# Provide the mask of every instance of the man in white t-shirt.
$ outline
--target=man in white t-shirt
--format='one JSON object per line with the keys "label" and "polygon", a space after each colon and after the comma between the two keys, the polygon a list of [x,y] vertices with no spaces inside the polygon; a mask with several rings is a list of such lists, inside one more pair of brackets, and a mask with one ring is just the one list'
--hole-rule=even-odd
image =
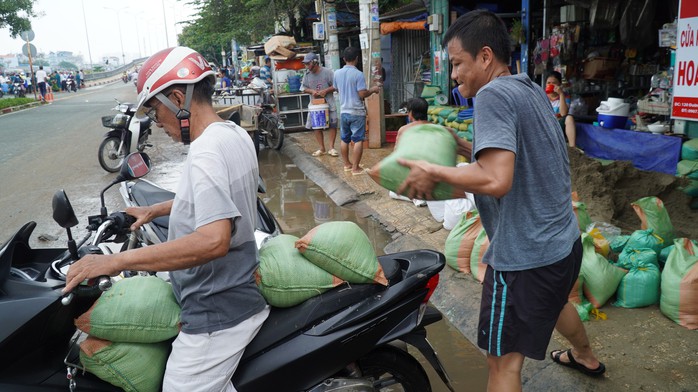
{"label": "man in white t-shirt", "polygon": [[40,66],[38,71],[35,73],[37,84],[38,89],[39,89],[41,101],[45,101],[46,91],[46,87],[47,73],[44,71],[43,66]]}

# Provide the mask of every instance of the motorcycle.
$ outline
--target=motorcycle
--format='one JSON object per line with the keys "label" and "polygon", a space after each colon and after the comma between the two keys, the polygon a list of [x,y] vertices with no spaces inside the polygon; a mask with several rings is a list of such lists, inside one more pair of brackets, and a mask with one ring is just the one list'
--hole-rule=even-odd
{"label": "motorcycle", "polygon": [[102,168],[108,172],[113,173],[119,171],[123,160],[129,153],[136,151],[142,152],[147,147],[153,147],[148,142],[148,136],[152,134],[151,126],[153,121],[146,117],[142,118],[136,118],[135,115],[137,109],[137,105],[129,103],[122,103],[117,100],[117,106],[112,109],[119,112],[112,116],[102,116],[102,126],[111,129],[105,135],[98,149],[98,159]]}
{"label": "motorcycle", "polygon": [[66,81],[66,90],[69,92],[77,92],[77,87],[75,82],[74,79],[70,78],[69,77]]}
{"label": "motorcycle", "polygon": [[124,74],[123,76],[122,74],[122,78],[121,78],[124,84],[128,83],[129,79],[129,77],[128,76]]}
{"label": "motorcycle", "polygon": [[13,84],[13,86],[12,90],[14,95],[19,98],[24,98],[26,95],[26,90],[23,83],[15,81]]}
{"label": "motorcycle", "polygon": [[[386,287],[373,284],[342,285],[291,308],[274,308],[257,335],[247,348],[232,381],[238,391],[279,391],[336,392],[392,390],[397,383],[407,392],[428,391],[432,388],[423,367],[406,349],[408,343],[421,352],[449,389],[453,390],[445,370],[426,338],[425,326],[441,320],[441,314],[427,303],[438,284],[439,273],[445,264],[445,256],[435,251],[419,250],[386,255],[378,257],[390,284]],[[149,171],[149,159],[144,153],[133,153],[126,158],[117,178],[100,193],[102,205],[99,215],[88,217],[89,233],[78,243],[73,240],[70,228],[79,223],[64,191],[57,191],[53,200],[53,218],[68,234],[68,249],[31,249],[28,241],[36,223],[31,222],[22,227],[0,250],[0,314],[4,315],[0,328],[0,390],[31,391],[75,390],[114,391],[119,390],[89,373],[80,372],[79,352],[73,319],[88,309],[112,281],[107,277],[101,277],[77,288],[65,297],[61,293],[70,264],[85,254],[111,252],[108,243],[123,241],[134,218],[120,212],[108,214],[104,202],[104,192],[114,184],[142,177]]]}

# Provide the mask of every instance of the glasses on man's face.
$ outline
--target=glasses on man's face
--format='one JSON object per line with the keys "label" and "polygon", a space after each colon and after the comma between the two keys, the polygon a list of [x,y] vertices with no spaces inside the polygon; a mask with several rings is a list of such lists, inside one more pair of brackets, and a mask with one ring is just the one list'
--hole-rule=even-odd
{"label": "glasses on man's face", "polygon": [[152,107],[146,111],[145,114],[147,117],[155,123],[157,123],[159,122],[157,118],[156,107]]}

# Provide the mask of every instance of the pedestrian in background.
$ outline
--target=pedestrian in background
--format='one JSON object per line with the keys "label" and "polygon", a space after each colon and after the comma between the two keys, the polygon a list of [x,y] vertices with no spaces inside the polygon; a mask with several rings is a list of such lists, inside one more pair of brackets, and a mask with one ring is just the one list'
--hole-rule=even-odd
{"label": "pedestrian in background", "polygon": [[[363,141],[365,137],[366,125],[366,111],[363,99],[380,91],[380,86],[375,86],[367,89],[363,73],[356,68],[361,50],[356,47],[347,47],[342,54],[346,66],[335,72],[333,84],[339,93],[340,103],[340,124],[341,152],[345,171],[357,175],[363,174],[364,170],[360,165],[363,149]],[[355,143],[350,157],[350,142]]]}
{"label": "pedestrian in background", "polygon": [[[323,129],[314,129],[315,136],[320,148],[311,155],[315,157],[327,154],[336,158],[339,154],[334,148],[336,137],[338,120],[335,100],[333,94],[336,90],[333,85],[334,72],[330,69],[320,65],[318,56],[313,53],[307,53],[302,62],[306,66],[307,72],[304,76],[301,82],[301,91],[311,95],[315,99],[323,99],[329,107],[329,151],[325,147]],[[307,130],[313,128],[309,117],[306,126]]]}
{"label": "pedestrian in background", "polygon": [[[458,82],[458,89],[463,97],[478,97],[474,111],[474,142],[472,146],[472,164],[459,168],[437,166],[423,161],[399,161],[410,169],[410,174],[397,192],[408,196],[429,199],[436,183],[445,182],[465,192],[474,193],[483,226],[491,243],[482,260],[488,267],[483,284],[480,316],[477,334],[479,347],[486,351],[489,370],[488,391],[522,391],[521,371],[525,357],[543,361],[554,327],[572,343],[574,349],[550,353],[555,361],[590,375],[602,375],[606,368],[593,356],[586,333],[576,310],[567,299],[581,268],[582,248],[578,226],[572,207],[570,170],[566,141],[543,89],[531,81],[527,74],[510,75],[510,38],[506,27],[500,18],[488,11],[476,10],[461,16],[448,30],[443,40],[452,66],[451,78]],[[458,138],[458,145],[470,145],[467,141]]]}
{"label": "pedestrian in background", "polygon": [[264,65],[260,68],[259,77],[264,81],[267,86],[267,88],[271,89],[272,85],[272,78],[271,61],[270,57],[266,56]]}
{"label": "pedestrian in background", "polygon": [[40,98],[45,103],[47,74],[43,67],[44,66],[39,66],[39,69],[35,74],[36,79],[38,88],[40,93]]}

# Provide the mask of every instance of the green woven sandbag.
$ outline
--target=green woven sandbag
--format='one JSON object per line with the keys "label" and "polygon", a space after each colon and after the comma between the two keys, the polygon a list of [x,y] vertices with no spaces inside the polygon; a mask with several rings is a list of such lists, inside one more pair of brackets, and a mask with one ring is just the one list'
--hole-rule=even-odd
{"label": "green woven sandbag", "polygon": [[653,229],[655,233],[663,239],[668,246],[675,237],[674,229],[666,209],[661,199],[652,196],[639,199],[631,204],[631,205],[641,221],[641,229]]}
{"label": "green woven sandbag", "polygon": [[681,160],[698,160],[698,138],[694,138],[683,143],[681,150]]}
{"label": "green woven sandbag", "polygon": [[104,292],[90,309],[74,321],[77,328],[95,337],[115,342],[152,343],[163,341],[175,336],[179,333],[180,309],[170,284],[155,276],[138,276],[117,281],[110,290]]}
{"label": "green woven sandbag", "polygon": [[447,121],[454,122],[458,117],[458,112],[456,111],[452,111],[447,117]]}
{"label": "green woven sandbag", "polygon": [[580,273],[583,279],[583,291],[585,296],[592,304],[597,309],[601,308],[616,291],[618,286],[626,271],[615,266],[610,263],[601,255],[595,251],[593,238],[586,233],[582,233],[583,253],[582,265]]}
{"label": "green woven sandbag", "polygon": [[676,175],[680,177],[687,177],[693,179],[698,179],[698,160],[684,160],[679,161],[677,165],[677,170]]}
{"label": "green woven sandbag", "polygon": [[[616,293],[616,300],[612,305],[627,308],[636,308],[648,306],[657,303],[659,299],[660,277],[660,272],[658,267],[653,261],[645,259],[635,259],[627,274],[622,279]],[[647,253],[654,254],[650,249]]]}
{"label": "green woven sandbag", "polygon": [[[409,173],[409,168],[398,163],[398,159],[417,160],[424,160],[438,165],[452,167],[456,167],[456,141],[454,137],[446,128],[431,124],[411,126],[410,131],[400,136],[400,142],[392,153],[370,169],[369,174],[378,184],[387,189],[396,192]],[[438,183],[433,191],[432,196],[435,200],[445,200],[460,197],[451,185],[444,183]]]}
{"label": "green woven sandbag", "polygon": [[662,249],[658,257],[658,261],[662,267],[664,266],[668,258],[668,257],[675,247],[674,243],[671,245],[666,247]]}
{"label": "green woven sandbag", "polygon": [[631,235],[626,244],[625,248],[636,249],[642,249],[646,248],[654,250],[658,256],[664,247],[670,243],[663,240],[664,239],[655,233],[653,229],[647,229],[645,230],[637,230]]}
{"label": "green woven sandbag", "polygon": [[259,266],[255,274],[256,282],[262,295],[270,305],[277,307],[292,307],[341,284],[343,281],[308,261],[295,247],[296,236],[281,234],[265,242],[259,250]]}
{"label": "green woven sandbag", "polygon": [[490,244],[489,239],[483,227],[475,240],[470,258],[470,264],[471,274],[478,282],[483,283],[487,265],[482,262],[483,257]]}
{"label": "green woven sandbag", "polygon": [[101,379],[128,392],[156,392],[160,390],[171,345],[169,342],[151,343],[116,343],[95,338],[90,336],[80,344],[80,360],[88,372],[92,373]]}
{"label": "green woven sandbag", "polygon": [[351,283],[376,283],[384,285],[388,283],[370,240],[361,228],[353,222],[344,221],[322,223],[314,228],[295,243],[295,247],[311,262],[317,266],[337,277]]}
{"label": "green woven sandbag", "polygon": [[661,276],[660,310],[666,317],[683,326],[690,329],[698,329],[698,245],[685,238],[679,238],[674,241],[675,248],[669,256]]}
{"label": "green woven sandbag", "polygon": [[626,246],[620,254],[617,262],[615,265],[624,269],[629,269],[637,265],[652,264],[659,266],[657,253],[654,249],[644,248],[637,249]]}
{"label": "green woven sandbag", "polygon": [[464,214],[454,228],[450,232],[446,240],[444,247],[444,254],[448,265],[455,270],[467,274],[471,274],[471,255],[476,240],[482,228],[479,215],[477,211],[469,211]]}
{"label": "green woven sandbag", "polygon": [[689,180],[689,184],[686,186],[681,188],[682,191],[686,194],[692,197],[698,197],[698,180]]}
{"label": "green woven sandbag", "polygon": [[610,243],[610,247],[613,252],[617,254],[621,253],[626,245],[630,237],[629,235],[620,235],[613,239]]}
{"label": "green woven sandbag", "polygon": [[582,202],[572,201],[573,209],[577,218],[578,222],[578,226],[581,232],[586,232],[587,228],[592,222],[587,210],[586,204]]}

